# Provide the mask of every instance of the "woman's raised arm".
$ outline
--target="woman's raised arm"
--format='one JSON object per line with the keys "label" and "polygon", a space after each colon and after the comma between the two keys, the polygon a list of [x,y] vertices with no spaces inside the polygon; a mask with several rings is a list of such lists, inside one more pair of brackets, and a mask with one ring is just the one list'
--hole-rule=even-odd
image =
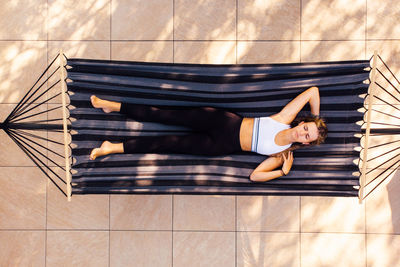
{"label": "woman's raised arm", "polygon": [[282,123],[289,124],[293,121],[302,108],[309,102],[310,104],[312,114],[318,116],[320,111],[320,102],[319,91],[318,87],[311,87],[300,94],[286,105],[280,112],[271,116],[273,118],[278,121]]}

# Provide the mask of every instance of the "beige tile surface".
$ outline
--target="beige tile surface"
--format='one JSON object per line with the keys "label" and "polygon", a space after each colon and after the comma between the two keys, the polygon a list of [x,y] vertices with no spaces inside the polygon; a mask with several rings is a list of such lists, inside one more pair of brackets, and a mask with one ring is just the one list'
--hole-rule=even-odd
{"label": "beige tile surface", "polygon": [[55,0],[48,0],[48,17],[49,21],[48,40],[110,40],[110,0],[95,0],[83,1],[69,0],[65,1]]}
{"label": "beige tile surface", "polygon": [[0,103],[18,103],[26,93],[31,88],[47,66],[46,57],[46,41],[0,41],[0,56],[1,60],[0,71]]}
{"label": "beige tile surface", "polygon": [[174,3],[174,40],[234,40],[236,35],[236,0],[206,0],[202,1],[180,0],[176,0]]}
{"label": "beige tile surface", "polygon": [[348,267],[357,266],[366,266],[365,234],[330,234],[326,233],[322,234],[308,233],[301,233],[301,266],[350,266]]}
{"label": "beige tile surface", "polygon": [[268,196],[264,197],[260,196],[237,196],[237,227],[238,231],[289,231],[298,232],[300,229],[300,210],[299,208],[300,198],[296,196]]}
{"label": "beige tile surface", "polygon": [[[72,199],[69,203],[65,197],[49,180],[48,184],[47,209],[47,229],[109,229],[109,195],[73,195]],[[61,169],[51,168],[64,179],[65,179],[65,174]],[[66,192],[66,185],[59,183],[60,187]]]}
{"label": "beige tile surface", "polygon": [[234,64],[236,61],[236,45],[235,41],[216,41],[208,42],[174,41],[174,63],[190,63],[213,64]]}
{"label": "beige tile surface", "polygon": [[300,62],[300,41],[283,41],[269,42],[265,41],[251,42],[239,41],[237,45],[238,64],[250,64],[257,63],[261,64],[266,63],[283,63]]}
{"label": "beige tile surface", "polygon": [[367,197],[366,202],[366,209],[367,223],[366,228],[368,233],[391,233],[400,234],[400,197],[398,193],[400,189],[400,184],[399,180],[400,174],[398,171],[395,171],[394,175],[390,177],[380,186]]}
{"label": "beige tile surface", "polygon": [[398,23],[398,19],[400,15],[400,9],[399,4],[389,0],[369,0],[367,6],[367,13],[368,17],[367,24],[367,39],[378,39],[389,38],[398,39],[400,35],[400,27]]}
{"label": "beige tile surface", "polygon": [[48,41],[48,57],[49,63],[54,57],[58,55],[60,49],[62,48],[65,55],[69,58],[74,58],[97,59],[106,59],[106,60],[110,59],[110,41]]}
{"label": "beige tile surface", "polygon": [[[377,81],[380,85],[400,100],[400,94],[397,92],[400,91],[400,60],[399,56],[400,50],[400,43],[397,41],[384,40],[386,41],[367,41],[366,49],[368,58],[373,55],[374,51],[376,50],[383,60],[389,67],[393,74],[389,72],[379,59],[377,63],[377,67],[390,82],[390,83],[381,75],[377,73]],[[397,104],[400,102],[392,97],[391,97],[380,88],[379,87],[376,91],[382,98],[392,104]],[[373,103],[380,104],[385,104],[378,100]],[[400,112],[396,111],[393,115],[398,115]],[[396,78],[392,75],[394,74]]]}
{"label": "beige tile surface", "polygon": [[107,231],[47,231],[46,262],[46,266],[52,267],[53,266],[92,266],[97,267],[104,266],[108,266],[109,252],[109,232]]}
{"label": "beige tile surface", "polygon": [[168,195],[111,195],[110,204],[110,228],[113,230],[172,230],[172,196]]}
{"label": "beige tile surface", "polygon": [[183,267],[190,266],[194,267],[199,266],[222,266],[231,267],[235,266],[235,232],[173,232],[173,266],[178,267]]}
{"label": "beige tile surface", "polygon": [[392,266],[398,266],[398,256],[400,252],[400,235],[372,234],[368,234],[366,238],[367,238],[367,252],[368,250],[367,259],[367,266],[371,267]]}
{"label": "beige tile surface", "polygon": [[341,0],[328,1],[320,0],[302,0],[301,40],[352,40],[365,38],[366,3],[364,0],[358,0],[352,1],[351,5]]}
{"label": "beige tile surface", "polygon": [[303,41],[301,45],[301,62],[327,61],[350,60],[365,60],[365,42],[363,41]]}
{"label": "beige tile surface", "polygon": [[303,197],[301,199],[301,232],[336,232],[359,233],[365,233],[365,206],[357,202],[359,202],[357,198],[334,197]]}
{"label": "beige tile surface", "polygon": [[300,40],[300,2],[302,1],[296,0],[282,1],[276,0],[274,1],[238,0],[238,40]]}
{"label": "beige tile surface", "polygon": [[111,54],[113,60],[129,60],[134,61],[157,62],[173,62],[173,42],[169,41],[136,41],[132,42],[124,41],[113,41],[111,44]]}
{"label": "beige tile surface", "polygon": [[153,232],[149,231],[139,232],[117,231],[111,231],[110,236],[110,266],[167,266],[172,266],[172,232],[165,232],[161,231]]}
{"label": "beige tile surface", "polygon": [[0,231],[0,261],[2,266],[45,266],[45,231]]}
{"label": "beige tile surface", "polygon": [[112,40],[169,40],[173,39],[173,2],[170,0],[150,0],[146,1],[134,0],[112,0],[111,22],[112,32],[111,36]]}
{"label": "beige tile surface", "polygon": [[0,167],[0,229],[45,229],[46,225],[46,179],[39,169],[35,167]]}
{"label": "beige tile surface", "polygon": [[173,230],[196,230],[219,231],[235,231],[235,196],[219,196],[175,195],[173,201],[174,201],[173,216]]}
{"label": "beige tile surface", "polygon": [[47,0],[29,1],[3,1],[0,2],[2,7],[0,10],[0,39],[13,40],[46,40],[47,4]]}
{"label": "beige tile surface", "polygon": [[237,235],[237,266],[244,266],[248,267],[259,266],[300,266],[300,233],[271,233],[249,232],[239,232]]}

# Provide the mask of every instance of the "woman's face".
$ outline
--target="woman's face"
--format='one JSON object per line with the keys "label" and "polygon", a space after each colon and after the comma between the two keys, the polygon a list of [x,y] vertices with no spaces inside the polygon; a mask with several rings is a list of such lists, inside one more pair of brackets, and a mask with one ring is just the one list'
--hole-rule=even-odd
{"label": "woman's face", "polygon": [[318,129],[315,123],[313,122],[307,122],[301,121],[296,127],[292,128],[292,137],[295,143],[296,142],[304,144],[307,144],[313,141],[317,140],[319,134]]}

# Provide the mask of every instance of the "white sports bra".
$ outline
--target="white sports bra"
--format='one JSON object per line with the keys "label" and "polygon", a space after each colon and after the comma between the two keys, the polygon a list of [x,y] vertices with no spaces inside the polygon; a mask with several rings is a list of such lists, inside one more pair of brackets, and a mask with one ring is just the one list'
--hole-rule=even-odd
{"label": "white sports bra", "polygon": [[258,118],[254,118],[251,151],[254,152],[265,155],[269,155],[273,154],[278,153],[290,147],[292,145],[290,144],[282,146],[275,144],[275,137],[277,133],[283,130],[290,128],[290,125],[284,124],[277,121],[269,117],[260,117]]}

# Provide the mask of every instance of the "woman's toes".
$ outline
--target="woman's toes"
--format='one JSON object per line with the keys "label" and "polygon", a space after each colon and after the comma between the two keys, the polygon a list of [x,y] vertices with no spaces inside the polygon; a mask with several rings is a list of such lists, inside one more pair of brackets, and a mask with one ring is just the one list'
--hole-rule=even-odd
{"label": "woman's toes", "polygon": [[96,149],[93,149],[90,155],[90,160],[95,160],[97,156],[97,151],[98,153],[99,148],[94,148]]}

